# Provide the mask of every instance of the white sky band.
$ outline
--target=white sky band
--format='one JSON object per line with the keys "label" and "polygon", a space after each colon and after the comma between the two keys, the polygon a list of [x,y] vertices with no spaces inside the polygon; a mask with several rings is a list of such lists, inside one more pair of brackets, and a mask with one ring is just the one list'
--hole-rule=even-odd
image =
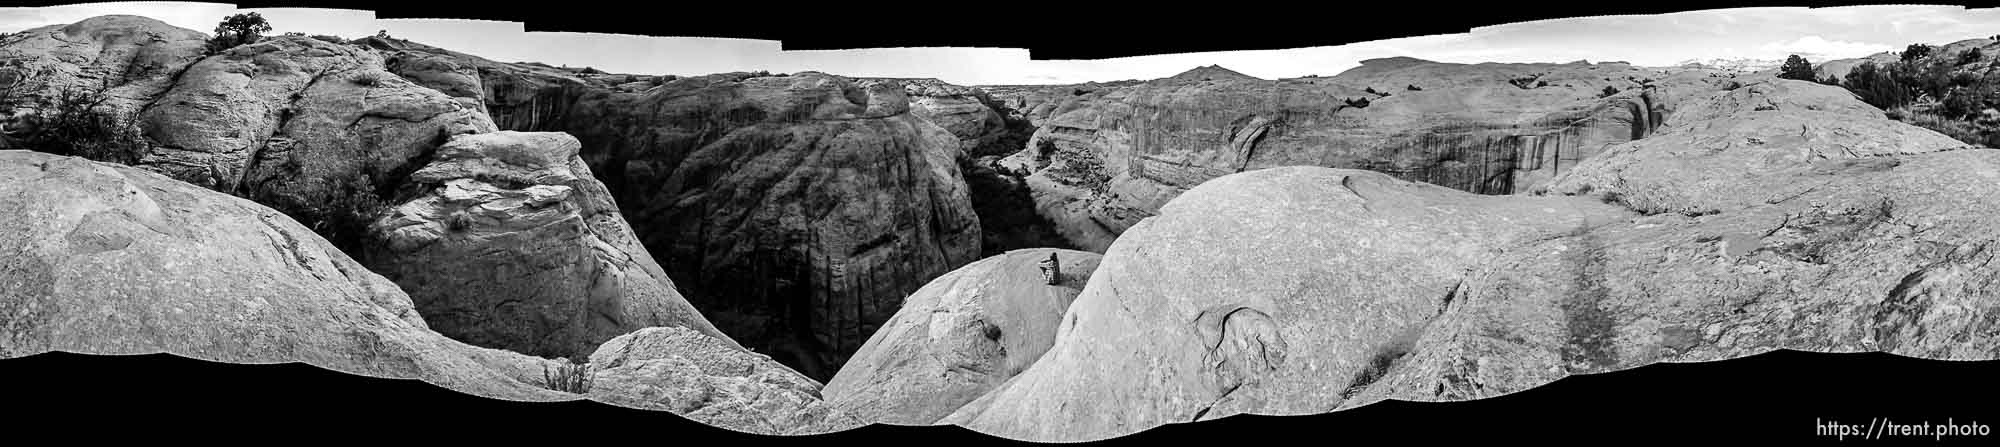
{"label": "white sky band", "polygon": [[286,32],[361,37],[386,29],[392,36],[505,62],[531,61],[564,66],[587,66],[614,73],[695,75],[731,71],[818,71],[847,76],[936,78],[960,85],[1053,84],[1167,77],[1194,67],[1214,64],[1267,79],[1334,75],[1370,58],[1402,56],[1445,62],[1517,62],[1624,61],[1644,66],[1666,66],[1697,59],[1779,59],[1798,53],[1816,62],[1896,50],[1910,43],[1943,44],[1965,39],[2000,34],[2000,8],[1971,9],[1961,6],[1890,5],[1825,8],[1790,7],[1722,9],[1655,15],[1604,16],[1535,21],[1476,28],[1467,33],[1389,39],[1329,47],[1175,54],[1094,60],[1031,60],[1028,50],[997,48],[893,48],[849,50],[784,51],[781,42],[768,40],[645,36],[558,32],[526,32],[524,23],[450,19],[377,19],[372,11],[298,8],[240,8],[225,3],[127,2],[38,7],[0,8],[0,33],[71,22],[106,14],[136,14],[207,33],[227,14],[256,11],[272,22],[273,34]]}

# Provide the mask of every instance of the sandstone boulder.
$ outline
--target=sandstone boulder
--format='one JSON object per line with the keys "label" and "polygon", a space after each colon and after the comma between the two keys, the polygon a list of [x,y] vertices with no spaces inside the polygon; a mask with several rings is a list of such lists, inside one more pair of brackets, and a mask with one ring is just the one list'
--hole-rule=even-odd
{"label": "sandstone boulder", "polygon": [[[824,392],[828,403],[866,421],[901,425],[930,425],[1027,368],[1053,344],[1061,317],[1095,271],[1100,256],[1090,252],[1050,249],[1022,249],[977,261],[936,279],[905,300],[900,311],[868,340],[828,383]],[[1057,285],[1047,285],[1037,264],[1052,254],[1058,255],[1062,277]]]}
{"label": "sandstone boulder", "polygon": [[406,295],[388,280],[368,270],[301,225],[271,209],[134,168],[28,151],[0,151],[0,216],[0,289],[0,359],[54,351],[104,355],[168,353],[210,361],[237,363],[301,362],[341,372],[377,377],[418,379],[467,393],[512,400],[566,400],[578,397],[541,388],[538,374],[545,361],[513,353],[470,346],[431,332]]}
{"label": "sandstone boulder", "polygon": [[725,342],[682,327],[661,327],[644,329],[609,340],[589,357],[592,381],[589,397],[602,402],[641,409],[668,411],[704,423],[733,430],[759,434],[813,434],[861,427],[865,422],[835,410],[819,399],[820,384],[758,354],[750,353]]}
{"label": "sandstone boulder", "polygon": [[610,338],[648,327],[681,326],[735,346],[685,300],[628,227],[609,194],[577,155],[582,144],[564,133],[501,132],[458,135],[438,149],[430,164],[410,175],[410,182],[425,192],[387,211],[371,228],[367,257],[370,267],[401,284],[436,331],[470,343],[545,357],[584,358]]}

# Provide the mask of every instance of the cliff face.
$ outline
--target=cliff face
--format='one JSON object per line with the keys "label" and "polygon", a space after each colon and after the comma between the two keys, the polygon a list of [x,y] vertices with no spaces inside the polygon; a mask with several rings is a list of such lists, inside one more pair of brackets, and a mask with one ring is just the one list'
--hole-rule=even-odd
{"label": "cliff face", "polygon": [[981,230],[958,165],[964,142],[992,139],[997,117],[975,106],[978,94],[941,83],[849,79],[811,72],[785,76],[746,72],[657,80],[661,84],[641,89],[619,75],[582,74],[529,64],[505,64],[401,41],[375,39],[364,43],[387,52],[392,68],[413,79],[432,79],[438,89],[482,102],[503,129],[526,131],[562,131],[583,142],[582,157],[617,200],[637,235],[691,301],[725,333],[817,379],[824,380],[895,310],[901,298],[931,279],[978,257]]}
{"label": "cliff face", "polygon": [[[493,143],[494,125],[481,110],[483,102],[458,98],[392,73],[380,52],[367,47],[292,36],[273,37],[200,58],[203,35],[148,19],[114,16],[29,31],[0,45],[14,67],[38,67],[10,83],[23,101],[9,104],[19,117],[47,115],[36,107],[71,85],[109,84],[108,101],[98,110],[114,123],[129,123],[140,135],[114,152],[81,155],[128,164],[198,186],[253,200],[290,216],[366,266],[389,277],[440,324],[430,328],[465,341],[537,355],[582,358],[603,341],[641,327],[681,325],[727,340],[683,300],[624,223],[611,197],[575,156],[575,140]],[[459,66],[417,78],[457,94],[485,94]],[[470,135],[486,143],[448,147],[447,142]],[[563,175],[517,178],[521,170],[559,172]],[[371,230],[380,218],[397,223]]]}
{"label": "cliff face", "polygon": [[210,361],[241,363],[300,362],[341,372],[377,377],[417,379],[485,397],[533,401],[573,400],[579,397],[541,388],[540,375],[547,361],[509,352],[472,346],[432,332],[407,295],[385,278],[370,271],[303,226],[273,209],[136,168],[35,152],[0,151],[0,224],[0,301],[0,359],[57,351],[105,355],[167,353]]}
{"label": "cliff face", "polygon": [[1225,174],[1272,167],[1302,165],[1366,169],[1482,194],[1506,194],[1528,191],[1607,145],[1644,136],[1657,126],[1666,109],[1646,86],[1665,74],[1618,64],[1446,64],[1404,58],[1366,61],[1363,66],[1335,77],[1264,81],[1245,76],[1203,75],[1204,71],[1065,99],[1046,99],[1048,90],[1014,96],[1022,106],[1053,109],[1023,150],[1000,164],[1027,175],[1039,207],[1073,243],[1100,252],[1123,231],[1187,188]]}
{"label": "cliff face", "polygon": [[564,133],[500,132],[456,136],[440,147],[430,163],[410,176],[412,185],[422,192],[384,213],[370,227],[365,252],[372,268],[397,281],[411,296],[436,330],[469,342],[545,357],[587,358],[603,341],[648,327],[679,326],[717,340],[718,345],[737,346],[680,295],[671,280],[638,241],[604,187],[576,155],[582,144]]}
{"label": "cliff face", "polygon": [[[77,110],[121,130],[131,125],[131,116],[173,86],[175,76],[202,58],[205,34],[173,27],[149,18],[133,16],[102,16],[71,24],[23,30],[0,41],[0,148],[23,148],[31,134],[42,131],[51,115],[61,113],[61,104],[67,97],[88,105]],[[130,141],[115,141],[86,155],[129,163],[142,154]]]}
{"label": "cliff face", "polygon": [[958,167],[958,137],[911,113],[901,84],[860,82],[809,72],[791,76],[716,75],[678,80],[645,94],[593,93],[570,116],[574,132],[606,149],[594,157],[632,216],[634,228],[674,278],[682,278],[687,294],[727,332],[816,378],[826,378],[896,310],[902,298],[933,278],[977,258],[981,231]]}
{"label": "cliff face", "polygon": [[[828,381],[824,391],[828,404],[870,422],[904,425],[930,425],[1029,367],[1052,345],[1061,316],[1089,280],[1101,256],[1094,253],[1055,249],[1021,249],[986,258],[937,278],[905,300],[899,311]],[[1040,263],[1058,255],[1059,279],[1054,285],[1046,282]]]}

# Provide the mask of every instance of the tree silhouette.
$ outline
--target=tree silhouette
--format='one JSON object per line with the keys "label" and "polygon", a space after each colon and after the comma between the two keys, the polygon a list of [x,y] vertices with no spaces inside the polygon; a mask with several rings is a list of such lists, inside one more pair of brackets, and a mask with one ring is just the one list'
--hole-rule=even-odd
{"label": "tree silhouette", "polygon": [[1810,62],[1806,59],[1798,55],[1794,54],[1789,56],[1783,64],[1778,78],[1808,81],[1812,81],[1816,80],[1814,70]]}
{"label": "tree silhouette", "polygon": [[214,35],[208,42],[207,47],[208,53],[212,55],[220,53],[234,47],[255,42],[261,39],[263,34],[272,30],[268,22],[256,12],[226,16],[215,30]]}
{"label": "tree silhouette", "polygon": [[1933,52],[1933,47],[1921,43],[1908,46],[1901,56],[1902,61],[1912,61],[1926,57]]}

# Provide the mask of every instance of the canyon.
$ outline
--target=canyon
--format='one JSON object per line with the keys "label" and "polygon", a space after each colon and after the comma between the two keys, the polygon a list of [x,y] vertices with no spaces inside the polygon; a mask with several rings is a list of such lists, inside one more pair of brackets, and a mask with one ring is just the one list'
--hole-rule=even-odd
{"label": "canyon", "polygon": [[2000,358],[1994,215],[2000,152],[1897,121],[1839,87],[1703,67],[1647,68],[1620,62],[1456,64],[1401,57],[1373,59],[1333,76],[1265,80],[1212,64],[1160,79],[1062,85],[958,86],[935,79],[850,77],[818,72],[639,75],[489,59],[385,36],[350,39],[279,35],[208,55],[203,34],[137,16],[104,16],[0,38],[0,252],[0,355],[3,359],[53,351],[111,354],[166,352],[223,363],[301,362],[353,374],[416,379],[480,396],[525,401],[588,400],[669,413],[733,430],[782,436],[834,432],[870,424],[955,425],[1008,439],[1077,443],[1240,414],[1309,415],[1382,402],[1494,398],[1575,375],[1792,349],[1970,360]]}

